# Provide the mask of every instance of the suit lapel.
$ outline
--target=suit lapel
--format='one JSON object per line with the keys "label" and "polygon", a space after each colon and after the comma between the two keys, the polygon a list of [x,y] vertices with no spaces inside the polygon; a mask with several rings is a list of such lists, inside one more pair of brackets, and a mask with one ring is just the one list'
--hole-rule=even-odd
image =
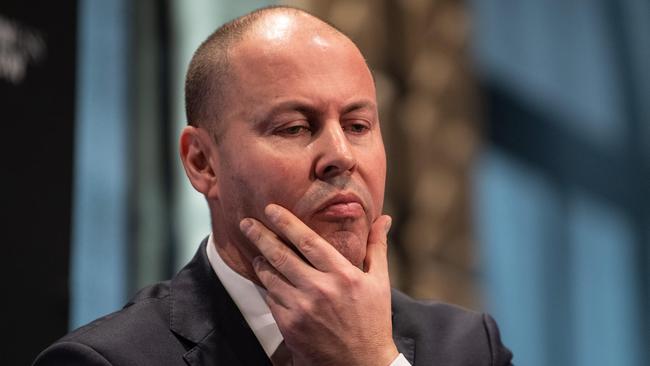
{"label": "suit lapel", "polygon": [[[186,340],[189,349],[184,358],[188,364],[193,366],[206,365],[228,365],[251,366],[266,365],[270,366],[270,362],[254,334],[212,269],[207,258],[206,250],[207,238],[201,244],[194,258],[171,280],[170,328],[176,335]],[[395,322],[396,314],[393,312],[393,339],[399,351],[414,365],[415,353],[415,340],[403,334]],[[395,312],[395,299],[393,295],[393,308]]]}
{"label": "suit lapel", "polygon": [[396,345],[399,352],[402,353],[411,364],[414,365],[415,354],[415,341],[413,338],[400,336],[393,333],[393,339]]}
{"label": "suit lapel", "polygon": [[397,294],[393,289],[391,298],[393,334],[393,339],[400,353],[402,353],[411,365],[415,365],[415,339],[405,334],[406,332],[402,329],[400,320],[398,320],[399,316],[399,296],[394,296]]}
{"label": "suit lapel", "polygon": [[170,329],[177,335],[189,341],[189,350],[184,356],[187,363],[194,366],[203,365],[270,365],[269,360],[255,336],[209,264],[206,252],[207,239],[202,242],[196,255],[179,273],[171,282],[170,321]]}

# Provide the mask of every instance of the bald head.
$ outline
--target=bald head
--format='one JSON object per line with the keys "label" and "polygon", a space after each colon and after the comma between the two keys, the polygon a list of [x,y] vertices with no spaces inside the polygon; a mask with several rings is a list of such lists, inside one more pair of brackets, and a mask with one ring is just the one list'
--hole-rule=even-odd
{"label": "bald head", "polygon": [[214,139],[219,136],[218,122],[227,104],[229,83],[233,82],[233,51],[245,40],[253,40],[253,46],[258,45],[260,49],[282,45],[276,44],[292,39],[296,41],[295,36],[299,34],[307,35],[322,34],[324,40],[331,37],[342,38],[353,44],[348,38],[331,25],[300,9],[282,6],[259,9],[235,19],[221,26],[202,43],[193,56],[187,72],[185,86],[185,106],[188,125],[205,128],[212,132]]}

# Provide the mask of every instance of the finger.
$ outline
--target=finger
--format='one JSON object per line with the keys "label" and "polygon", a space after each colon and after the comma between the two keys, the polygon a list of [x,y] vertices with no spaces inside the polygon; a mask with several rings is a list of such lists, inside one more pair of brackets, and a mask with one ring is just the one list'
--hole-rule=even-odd
{"label": "finger", "polygon": [[267,261],[273,267],[295,286],[300,286],[309,278],[315,270],[303,260],[271,231],[261,223],[255,219],[245,218],[240,223],[240,229],[253,245],[255,245]]}
{"label": "finger", "polygon": [[387,246],[387,235],[393,220],[387,215],[382,215],[374,222],[369,233],[366,255],[364,262],[364,270],[368,273],[388,275]]}
{"label": "finger", "polygon": [[253,267],[258,278],[267,292],[265,300],[270,305],[280,306],[285,308],[289,308],[291,300],[295,298],[297,289],[278,271],[269,264],[264,257],[258,256],[253,261]]}
{"label": "finger", "polygon": [[300,308],[300,299],[304,294],[303,292],[290,285],[286,279],[278,272],[260,255],[253,260],[253,265],[258,276],[261,282],[266,283],[267,291],[261,295],[267,304],[281,332],[284,335],[286,324],[292,324],[291,319],[300,315],[300,311],[295,311]]}
{"label": "finger", "polygon": [[279,234],[287,238],[315,268],[321,271],[329,272],[345,268],[351,265],[349,261],[338,252],[334,247],[300,220],[293,213],[281,206],[273,204],[269,204],[265,209],[265,213]]}
{"label": "finger", "polygon": [[292,312],[291,308],[287,304],[283,304],[277,297],[273,295],[269,292],[265,292],[262,296],[264,300],[268,306],[271,312],[276,323],[280,329],[281,333],[283,333],[282,325],[284,320],[290,316]]}
{"label": "finger", "polygon": [[291,307],[281,303],[278,299],[268,292],[262,295],[264,300],[268,306],[279,329],[283,336],[286,336],[285,329],[285,324],[292,324],[291,320],[294,316],[294,312]]}

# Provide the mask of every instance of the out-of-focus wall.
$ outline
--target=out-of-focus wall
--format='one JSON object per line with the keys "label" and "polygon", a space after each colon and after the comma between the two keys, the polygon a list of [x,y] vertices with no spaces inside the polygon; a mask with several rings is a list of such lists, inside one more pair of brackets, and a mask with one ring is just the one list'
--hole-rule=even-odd
{"label": "out-of-focus wall", "polygon": [[534,366],[557,365],[588,366],[625,365],[647,365],[650,360],[650,250],[649,226],[650,220],[650,107],[650,3],[645,0],[543,1],[471,0],[474,22],[473,49],[486,101],[485,147],[474,171],[476,231],[484,270],[483,282],[488,306],[499,322],[503,338],[515,352],[515,364]]}

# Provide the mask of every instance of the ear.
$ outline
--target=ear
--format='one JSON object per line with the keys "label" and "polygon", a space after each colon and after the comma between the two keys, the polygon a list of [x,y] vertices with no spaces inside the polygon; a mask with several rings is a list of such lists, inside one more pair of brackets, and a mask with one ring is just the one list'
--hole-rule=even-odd
{"label": "ear", "polygon": [[215,151],[216,146],[212,138],[206,130],[192,126],[186,126],[181,133],[179,147],[180,145],[180,157],[186,173],[193,187],[208,198],[218,198],[218,188],[216,171],[217,167],[217,161]]}

